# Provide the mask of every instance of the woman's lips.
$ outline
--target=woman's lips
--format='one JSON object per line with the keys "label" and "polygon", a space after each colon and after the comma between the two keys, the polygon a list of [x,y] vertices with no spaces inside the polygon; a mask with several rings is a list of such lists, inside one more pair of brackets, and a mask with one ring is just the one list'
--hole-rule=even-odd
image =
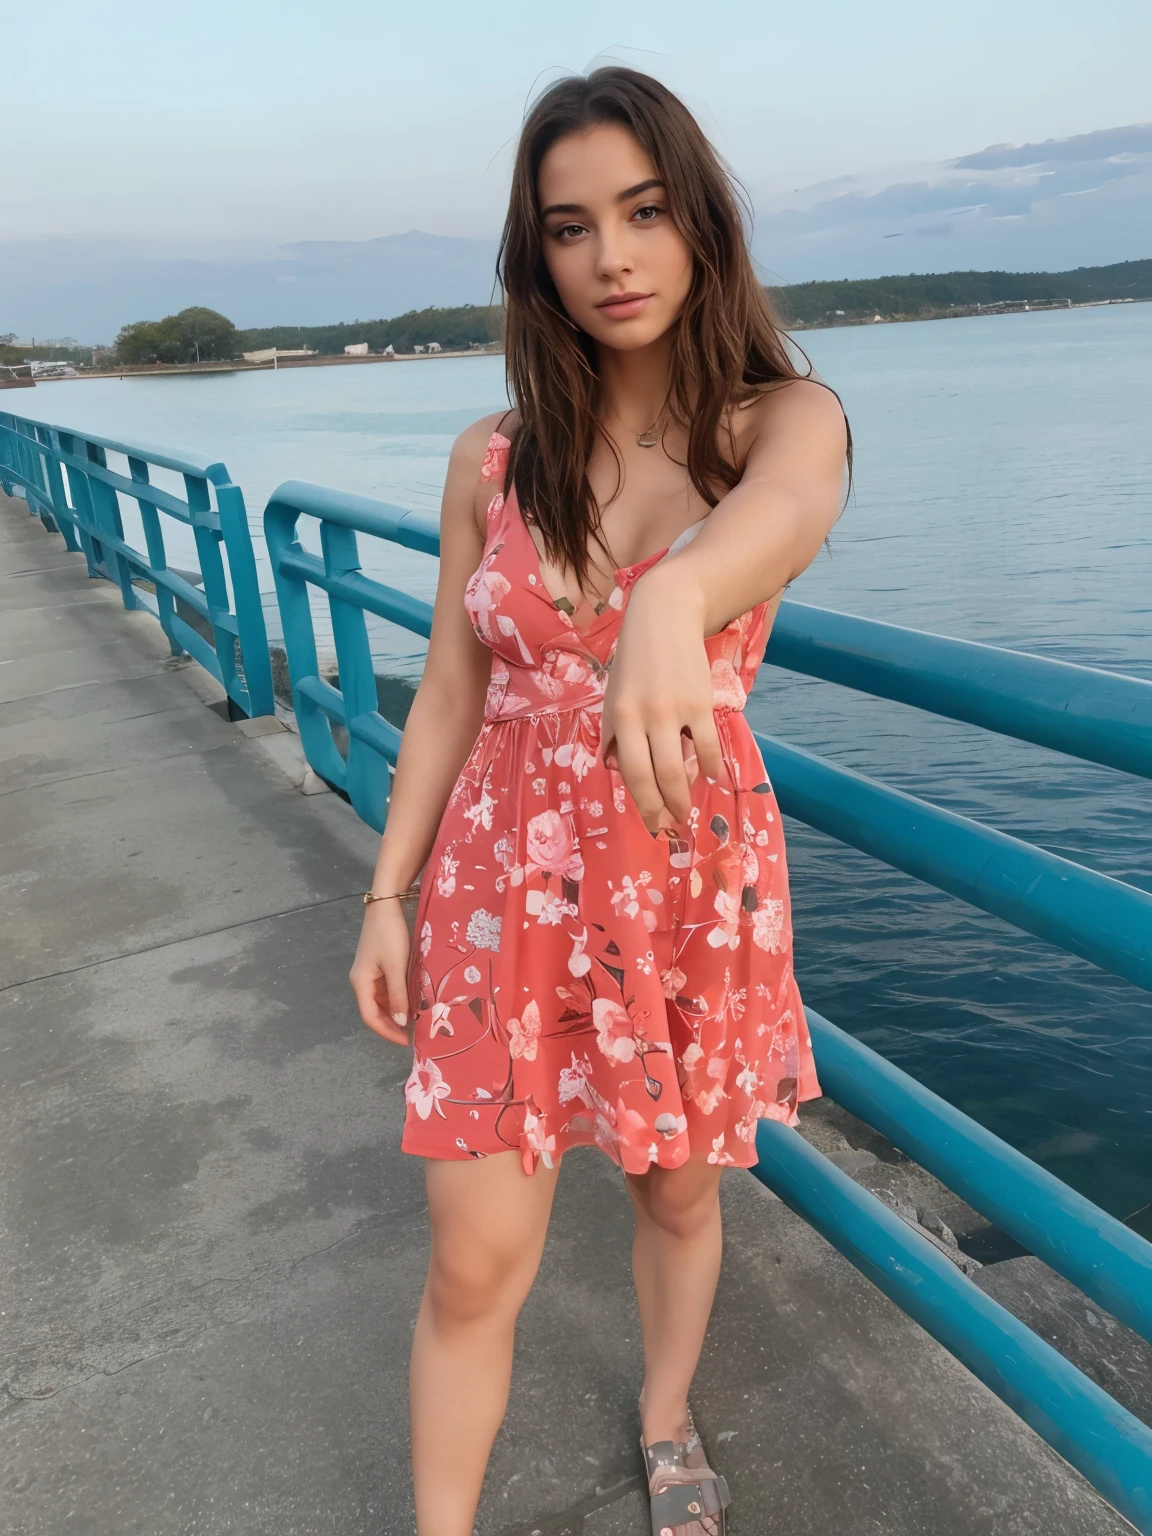
{"label": "woman's lips", "polygon": [[596,306],[600,312],[609,318],[622,320],[634,317],[642,313],[654,295],[629,293],[609,298]]}

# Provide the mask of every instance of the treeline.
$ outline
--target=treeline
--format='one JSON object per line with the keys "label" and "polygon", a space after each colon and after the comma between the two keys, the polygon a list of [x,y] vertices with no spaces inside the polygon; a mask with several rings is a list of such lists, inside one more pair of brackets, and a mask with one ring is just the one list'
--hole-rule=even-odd
{"label": "treeline", "polygon": [[[1124,299],[1152,299],[1152,259],[1053,273],[959,272],[806,283],[768,289],[784,325],[797,328],[851,324],[874,320],[917,319],[974,312],[981,306],[1030,302],[1084,302]],[[155,321],[140,321],[122,328],[111,354],[105,354],[97,366],[171,364],[235,360],[244,352],[274,347],[286,350],[307,349],[322,355],[341,355],[348,344],[366,343],[373,354],[392,346],[398,354],[435,342],[446,351],[463,351],[501,341],[504,315],[500,306],[460,306],[410,311],[396,317],[319,326],[280,326],[238,329],[229,318],[205,307],[193,307]],[[91,355],[88,349],[38,348],[28,355],[57,357],[85,367]],[[0,339],[0,362],[23,362],[25,353]]]}
{"label": "treeline", "polygon": [[1029,302],[1085,302],[1120,299],[1152,299],[1152,259],[1055,273],[965,272],[885,277],[876,279],[812,282],[768,289],[786,325],[819,326],[869,321],[878,315],[885,319],[915,319],[942,315],[954,310],[971,311],[980,306]]}
{"label": "treeline", "polygon": [[11,344],[16,339],[15,332],[6,336],[0,336],[0,365],[10,365],[33,361],[56,361],[68,363],[78,368],[91,363],[92,347],[61,345],[18,347]]}
{"label": "treeline", "polygon": [[453,308],[428,308],[403,314],[398,317],[321,326],[282,326],[248,329],[237,332],[240,351],[251,351],[274,347],[285,349],[308,348],[322,354],[342,354],[346,345],[366,342],[373,353],[392,345],[397,353],[411,353],[415,346],[436,342],[446,350],[466,350],[475,345],[487,345],[502,338],[502,311],[499,306],[462,306]]}
{"label": "treeline", "polygon": [[192,307],[157,321],[140,321],[124,327],[118,334],[114,349],[115,360],[124,365],[159,363],[174,364],[229,360],[238,356],[243,349],[239,342],[237,329],[231,320],[215,311],[204,307]]}

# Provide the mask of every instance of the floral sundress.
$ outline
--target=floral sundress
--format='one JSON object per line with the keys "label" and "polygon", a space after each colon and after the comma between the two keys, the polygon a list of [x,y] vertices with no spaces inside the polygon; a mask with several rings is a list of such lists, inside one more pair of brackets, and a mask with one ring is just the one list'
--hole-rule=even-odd
{"label": "floral sundress", "polygon": [[[747,1167],[756,1161],[754,1134],[760,1116],[796,1124],[798,1103],[821,1094],[794,972],[788,878],[779,810],[743,709],[763,651],[767,604],[760,604],[708,639],[716,724],[734,789],[696,774],[689,818],[653,839],[617,771],[597,761],[604,689],[631,587],[668,549],[618,571],[605,604],[573,609],[546,589],[536,548],[510,489],[489,503],[484,558],[467,585],[465,602],[476,633],[494,652],[484,723],[450,796],[422,881],[408,981],[415,1061],[407,1082],[403,1150],[424,1157],[462,1159],[517,1149],[527,1172],[555,1164],[570,1146],[594,1143],[629,1173],[679,1166],[694,1152],[717,1164]],[[497,432],[490,442],[481,477],[503,485],[510,441]]]}

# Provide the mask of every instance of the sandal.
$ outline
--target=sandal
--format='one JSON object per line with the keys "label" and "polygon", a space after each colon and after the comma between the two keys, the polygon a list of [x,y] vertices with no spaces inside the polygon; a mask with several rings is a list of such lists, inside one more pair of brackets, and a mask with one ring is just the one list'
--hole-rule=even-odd
{"label": "sandal", "polygon": [[646,1445],[642,1435],[640,1443],[649,1487],[652,1536],[725,1536],[726,1522],[724,1511],[730,1500],[726,1479],[710,1468],[689,1409],[689,1438],[686,1443],[668,1440]]}

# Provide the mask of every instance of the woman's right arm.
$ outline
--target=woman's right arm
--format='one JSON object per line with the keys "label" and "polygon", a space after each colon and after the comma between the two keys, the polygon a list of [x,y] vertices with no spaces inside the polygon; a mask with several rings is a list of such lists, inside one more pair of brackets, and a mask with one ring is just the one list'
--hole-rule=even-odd
{"label": "woman's right arm", "polygon": [[[428,859],[451,791],[480,731],[493,654],[475,633],[464,605],[465,586],[482,559],[484,540],[479,478],[489,438],[501,418],[493,416],[474,424],[457,438],[450,458],[442,502],[440,567],[426,664],[403,732],[372,889],[379,894],[406,891]],[[383,1038],[406,1045],[406,985],[410,940],[400,901],[390,900],[368,904],[350,978],[363,1022]],[[500,487],[484,486],[490,496]]]}

